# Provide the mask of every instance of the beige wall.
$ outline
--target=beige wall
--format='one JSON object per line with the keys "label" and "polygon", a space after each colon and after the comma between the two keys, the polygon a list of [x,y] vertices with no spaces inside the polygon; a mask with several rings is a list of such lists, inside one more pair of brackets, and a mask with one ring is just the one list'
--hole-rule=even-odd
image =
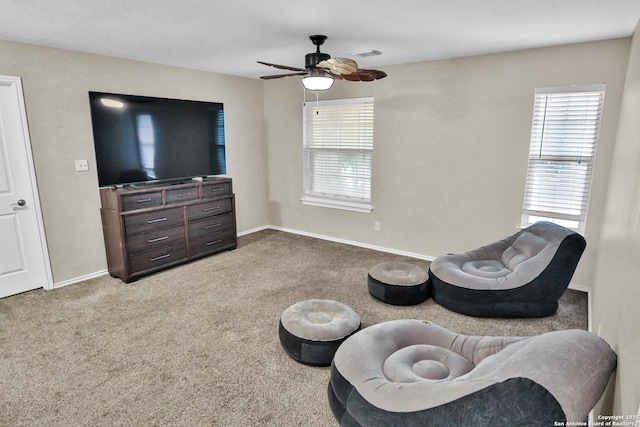
{"label": "beige wall", "polygon": [[593,331],[601,330],[601,336],[606,339],[618,354],[618,366],[617,373],[603,401],[603,412],[611,414],[637,414],[640,401],[640,341],[638,337],[638,327],[640,320],[640,262],[640,25],[633,38],[619,119],[619,125],[611,171],[610,181],[593,289]]}
{"label": "beige wall", "polygon": [[[225,105],[228,176],[233,177],[238,209],[237,218],[239,232],[267,224],[266,149],[263,127],[263,104],[262,83],[258,80],[209,73],[9,42],[0,41],[0,75],[21,76],[47,239],[55,284],[107,269],[99,210],[100,205],[88,99],[89,90],[221,102]],[[75,172],[75,159],[89,159],[90,171],[83,173]]]}
{"label": "beige wall", "polygon": [[[432,257],[445,253],[468,250],[515,232],[520,224],[531,124],[534,87],[605,82],[607,91],[586,233],[588,246],[573,280],[574,284],[591,287],[619,108],[629,49],[629,38],[617,40],[396,66],[383,68],[390,76],[374,83],[337,82],[331,90],[320,95],[320,99],[373,96],[375,100],[375,142],[373,166],[373,213],[366,214],[302,205],[299,200],[302,193],[302,88],[298,77],[265,82],[265,117],[269,162],[269,220],[271,225]],[[374,231],[374,221],[381,221],[381,231]],[[307,95],[312,103],[316,95]]]}

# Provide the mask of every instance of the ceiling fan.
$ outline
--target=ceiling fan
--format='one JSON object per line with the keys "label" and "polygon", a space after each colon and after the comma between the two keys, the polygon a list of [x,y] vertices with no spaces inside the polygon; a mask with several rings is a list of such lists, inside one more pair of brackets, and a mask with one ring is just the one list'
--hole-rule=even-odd
{"label": "ceiling fan", "polygon": [[316,47],[316,52],[305,54],[305,68],[300,68],[281,65],[258,61],[257,62],[261,64],[285,70],[294,71],[291,73],[263,76],[260,78],[265,80],[299,75],[304,76],[303,83],[306,88],[312,90],[325,90],[330,88],[334,79],[353,81],[371,81],[383,78],[387,76],[385,72],[377,70],[363,69],[359,69],[357,63],[351,59],[343,58],[333,58],[328,54],[320,52],[320,47],[328,37],[321,35],[312,35],[309,38]]}

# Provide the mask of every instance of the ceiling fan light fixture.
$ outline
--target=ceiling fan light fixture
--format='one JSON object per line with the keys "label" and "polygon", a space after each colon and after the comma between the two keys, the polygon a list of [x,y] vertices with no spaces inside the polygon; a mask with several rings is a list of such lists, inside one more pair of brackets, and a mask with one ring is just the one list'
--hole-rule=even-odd
{"label": "ceiling fan light fixture", "polygon": [[333,84],[333,77],[327,73],[323,70],[316,68],[312,68],[309,72],[309,74],[302,79],[302,83],[307,90],[316,91],[322,91],[327,90],[331,88]]}

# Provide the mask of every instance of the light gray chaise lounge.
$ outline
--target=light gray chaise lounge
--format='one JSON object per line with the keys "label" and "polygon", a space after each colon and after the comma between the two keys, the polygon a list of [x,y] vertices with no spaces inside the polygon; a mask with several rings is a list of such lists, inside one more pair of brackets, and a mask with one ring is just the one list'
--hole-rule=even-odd
{"label": "light gray chaise lounge", "polygon": [[429,272],[432,297],[437,303],[451,310],[468,315],[488,317],[542,317],[552,315],[557,311],[559,298],[563,295],[569,284],[586,245],[585,239],[577,232],[549,222],[538,222],[499,241],[462,254],[449,254],[438,257],[430,265]]}
{"label": "light gray chaise lounge", "polygon": [[374,325],[358,332],[342,343],[333,360],[328,391],[329,402],[335,417],[342,427],[458,426],[462,427],[553,426],[556,422],[583,422],[600,398],[616,365],[616,355],[605,341],[594,334],[583,330],[562,330],[531,337],[486,337],[461,335],[430,323],[417,320],[395,320]]}

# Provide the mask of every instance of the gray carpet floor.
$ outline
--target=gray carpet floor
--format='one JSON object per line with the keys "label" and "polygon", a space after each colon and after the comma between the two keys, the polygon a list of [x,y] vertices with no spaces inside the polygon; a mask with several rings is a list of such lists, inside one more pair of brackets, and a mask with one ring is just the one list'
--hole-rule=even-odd
{"label": "gray carpet floor", "polygon": [[428,262],[272,230],[267,230],[240,237],[238,248],[126,284],[107,275],[51,291],[38,290],[0,299],[0,426],[284,426],[327,427],[336,425],[325,396],[330,369],[300,365],[284,353],[278,339],[278,321],[283,309],[299,301],[314,298],[336,299],[350,306],[360,315],[363,327],[384,321],[405,318],[426,319],[462,334],[527,336],[560,329],[587,328],[587,295],[570,289],[562,296],[557,314],[543,319],[487,319],[470,317],[450,312],[430,300],[417,306],[405,307],[390,306],[371,298],[367,291],[366,278],[369,267],[384,261],[409,261],[428,269]]}

